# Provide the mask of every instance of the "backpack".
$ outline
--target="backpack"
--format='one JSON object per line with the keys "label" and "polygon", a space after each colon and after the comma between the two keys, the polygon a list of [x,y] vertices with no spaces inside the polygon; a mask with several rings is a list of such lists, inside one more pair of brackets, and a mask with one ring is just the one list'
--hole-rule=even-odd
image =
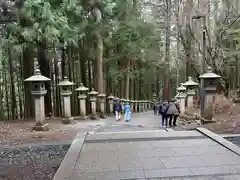
{"label": "backpack", "polygon": [[162,106],[161,110],[162,114],[166,114],[169,108],[169,104],[165,104],[167,105],[162,105]]}

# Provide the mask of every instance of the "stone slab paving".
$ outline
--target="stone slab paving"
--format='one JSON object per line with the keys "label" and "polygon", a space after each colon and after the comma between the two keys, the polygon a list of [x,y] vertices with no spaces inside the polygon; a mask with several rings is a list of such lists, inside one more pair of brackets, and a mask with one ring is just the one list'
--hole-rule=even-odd
{"label": "stone slab paving", "polygon": [[[158,133],[154,132],[152,134],[154,137],[159,136],[164,136],[164,134],[168,134],[174,137],[185,134],[186,137],[195,135],[196,139],[182,139],[176,138],[176,140],[151,140],[143,141],[127,140],[123,142],[109,142],[95,141],[98,140],[114,137],[121,137],[125,138],[125,135],[136,137],[138,133],[138,137],[143,137],[145,133],[141,132],[137,133],[104,133],[97,135],[89,135],[85,138],[89,140],[84,143],[80,153],[77,158],[76,163],[71,176],[71,180],[109,180],[126,179],[130,180],[137,179],[148,179],[183,180],[236,180],[240,180],[240,156],[231,151],[210,139],[198,139],[198,137],[202,135],[197,131],[187,132],[174,132],[177,134],[162,131]],[[149,138],[151,133],[146,134]]]}

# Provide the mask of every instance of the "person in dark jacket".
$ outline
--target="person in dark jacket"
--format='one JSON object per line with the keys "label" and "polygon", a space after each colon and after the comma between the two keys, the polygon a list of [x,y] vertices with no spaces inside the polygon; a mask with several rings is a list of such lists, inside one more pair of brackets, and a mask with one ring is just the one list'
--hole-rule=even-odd
{"label": "person in dark jacket", "polygon": [[122,107],[119,100],[118,99],[114,105],[114,109],[113,107],[114,111],[114,113],[116,117],[117,122],[118,121],[121,120],[121,115]]}
{"label": "person in dark jacket", "polygon": [[164,127],[164,121],[165,123],[166,128],[168,125],[168,118],[166,113],[167,113],[169,106],[168,100],[167,102],[166,100],[162,102],[159,107],[159,113],[161,114],[162,118],[162,127]]}

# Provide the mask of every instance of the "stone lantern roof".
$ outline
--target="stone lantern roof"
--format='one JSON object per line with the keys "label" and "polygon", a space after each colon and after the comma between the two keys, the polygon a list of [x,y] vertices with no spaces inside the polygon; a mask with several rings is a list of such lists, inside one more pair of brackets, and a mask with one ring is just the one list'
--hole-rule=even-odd
{"label": "stone lantern roof", "polygon": [[88,93],[88,95],[97,95],[100,94],[93,89],[95,88],[92,88],[91,92]]}
{"label": "stone lantern roof", "polygon": [[114,97],[115,102],[116,101],[119,101],[121,99],[118,97]]}
{"label": "stone lantern roof", "polygon": [[207,72],[203,74],[200,76],[199,77],[199,78],[206,79],[217,79],[222,77],[212,72],[212,68],[210,66],[207,68]]}
{"label": "stone lantern roof", "polygon": [[62,81],[57,85],[60,86],[64,86],[62,87],[66,86],[64,87],[69,86],[75,85],[74,84],[74,83],[69,81],[67,77],[65,76],[63,80],[64,81]]}
{"label": "stone lantern roof", "polygon": [[180,92],[186,91],[186,86],[185,88],[183,83],[181,83],[181,86],[176,89]]}
{"label": "stone lantern roof", "polygon": [[183,84],[185,86],[198,86],[198,83],[194,82],[192,79],[192,77],[188,77],[188,81]]}
{"label": "stone lantern roof", "polygon": [[115,97],[111,94],[106,98],[110,99],[114,99]]}
{"label": "stone lantern roof", "polygon": [[26,82],[40,82],[49,81],[52,80],[42,75],[41,74],[40,70],[38,69],[37,69],[34,71],[34,75],[24,80]]}
{"label": "stone lantern roof", "polygon": [[98,94],[98,96],[99,98],[103,98],[107,96],[103,93],[102,93]]}
{"label": "stone lantern roof", "polygon": [[75,90],[78,92],[84,92],[89,90],[90,89],[86,87],[82,84],[84,83],[80,83],[80,86]]}

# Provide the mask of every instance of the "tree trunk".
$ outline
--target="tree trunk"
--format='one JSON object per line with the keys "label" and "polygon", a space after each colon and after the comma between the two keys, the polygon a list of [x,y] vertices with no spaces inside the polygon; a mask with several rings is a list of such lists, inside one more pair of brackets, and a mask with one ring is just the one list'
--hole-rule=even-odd
{"label": "tree trunk", "polygon": [[[32,95],[31,94],[31,84],[29,83],[24,83],[25,100],[24,101],[24,110],[25,118],[34,117],[34,100]],[[25,48],[24,50],[23,48],[23,65],[24,79],[28,78],[33,75],[33,66],[34,66],[31,54],[32,53],[30,49],[29,48]]]}
{"label": "tree trunk", "polygon": [[9,73],[5,72],[4,74],[4,78],[5,90],[5,98],[7,99],[5,99],[7,110],[7,119],[10,120],[10,111],[9,103],[9,99],[8,95],[9,97],[8,90],[8,81],[7,74]]}
{"label": "tree trunk", "polygon": [[164,76],[164,84],[163,99],[166,100],[170,100],[170,93],[169,76],[169,72],[170,54],[170,29],[171,11],[171,2],[167,0],[165,0],[166,9],[165,16],[165,31],[166,29],[165,36],[165,60],[164,67],[165,65]]}
{"label": "tree trunk", "polygon": [[17,104],[16,99],[15,84],[14,78],[13,65],[11,53],[11,51],[8,47],[8,60],[9,70],[10,76],[11,92],[11,100],[12,98],[11,105],[11,111],[12,111],[11,113],[12,117],[11,117],[13,120],[17,118],[16,116],[17,112]]}
{"label": "tree trunk", "polygon": [[124,85],[125,93],[125,98],[128,99],[129,99],[129,91],[130,93],[129,89],[130,81],[129,83],[130,79],[130,70],[131,66],[130,68],[131,64],[129,63],[131,63],[129,59],[126,59],[127,63],[126,61],[127,65],[126,63],[125,76],[125,87]]}
{"label": "tree trunk", "polygon": [[[49,62],[46,58],[45,53],[45,49],[46,49],[45,45],[39,45],[38,52],[38,60],[40,67],[41,73],[45,76],[49,78],[50,76],[50,67]],[[45,114],[48,115],[52,114],[52,109],[53,111],[52,105],[51,92],[52,94],[51,90],[51,86],[50,83],[52,82],[47,82],[46,85],[47,94],[45,96]]]}

